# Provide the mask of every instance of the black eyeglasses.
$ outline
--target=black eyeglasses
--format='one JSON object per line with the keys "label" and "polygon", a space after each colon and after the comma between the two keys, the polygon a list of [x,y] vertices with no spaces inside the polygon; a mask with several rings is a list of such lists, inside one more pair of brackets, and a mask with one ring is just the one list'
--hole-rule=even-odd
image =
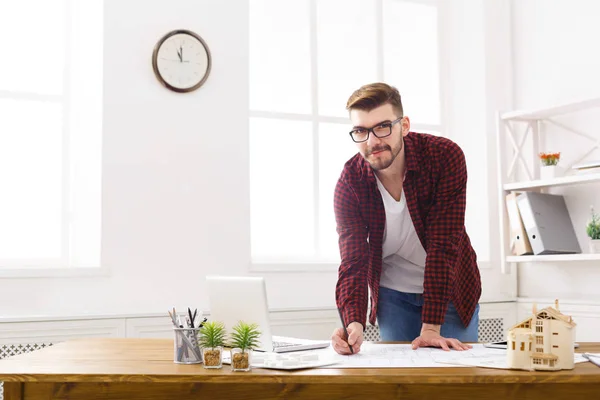
{"label": "black eyeglasses", "polygon": [[384,122],[377,125],[371,128],[366,128],[360,127],[356,128],[349,132],[351,137],[354,142],[359,143],[367,141],[371,132],[378,138],[383,138],[391,135],[393,125],[397,123],[403,119],[403,117],[399,117],[399,118],[391,122]]}

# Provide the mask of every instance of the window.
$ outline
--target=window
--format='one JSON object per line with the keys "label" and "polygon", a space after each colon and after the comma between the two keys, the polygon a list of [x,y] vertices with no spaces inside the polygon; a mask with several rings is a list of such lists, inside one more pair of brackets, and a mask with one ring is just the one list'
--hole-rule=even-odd
{"label": "window", "polygon": [[515,343],[513,340],[512,345],[512,350],[515,350]]}
{"label": "window", "polygon": [[354,90],[366,83],[384,81],[397,87],[401,93],[406,115],[411,116],[412,130],[440,134],[444,133],[441,109],[438,49],[438,7],[436,1],[381,0],[299,0],[292,2],[273,0],[253,0],[250,4],[249,38],[250,64],[250,160],[251,250],[253,263],[339,263],[339,254],[333,207],[333,194],[336,182],[345,162],[358,151],[347,133],[351,126],[345,107],[347,99]]}
{"label": "window", "polygon": [[520,344],[520,351],[525,351],[525,344],[526,343],[522,342]]}
{"label": "window", "polygon": [[555,335],[558,335],[558,332],[554,332],[551,334]]}
{"label": "window", "polygon": [[529,344],[528,351],[532,352],[531,351],[532,347],[532,343],[530,341]]}
{"label": "window", "polygon": [[533,361],[533,363],[537,365],[541,365],[541,360],[537,358],[534,358]]}
{"label": "window", "polygon": [[536,344],[544,345],[543,344],[543,336],[536,336]]}
{"label": "window", "polygon": [[78,267],[99,266],[100,248],[100,170],[102,62],[102,0],[81,2],[73,0],[21,0],[0,3],[0,45],[4,55],[0,76],[0,181],[3,191],[0,206],[0,268],[23,269],[30,267]]}

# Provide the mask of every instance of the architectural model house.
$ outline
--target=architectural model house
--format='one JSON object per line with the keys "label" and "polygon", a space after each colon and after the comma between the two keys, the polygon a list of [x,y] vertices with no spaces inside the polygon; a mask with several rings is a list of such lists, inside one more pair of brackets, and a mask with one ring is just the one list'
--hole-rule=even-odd
{"label": "architectural model house", "polygon": [[510,368],[532,370],[557,370],[574,368],[574,349],[575,329],[576,325],[573,321],[571,316],[564,315],[559,310],[557,299],[554,307],[547,307],[538,311],[535,305],[531,316],[512,327],[507,333],[507,360]]}

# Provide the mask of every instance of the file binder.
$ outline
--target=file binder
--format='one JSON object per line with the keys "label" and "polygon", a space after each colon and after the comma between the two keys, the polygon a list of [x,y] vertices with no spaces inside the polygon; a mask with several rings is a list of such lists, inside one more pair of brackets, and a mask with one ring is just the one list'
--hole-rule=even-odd
{"label": "file binder", "polygon": [[526,231],[524,227],[517,203],[518,193],[512,192],[506,196],[506,204],[508,215],[510,230],[510,250],[513,255],[532,255],[533,251]]}
{"label": "file binder", "polygon": [[562,195],[545,194],[533,192],[523,192],[517,199],[517,203],[520,214],[532,248],[535,255],[552,254],[570,254],[581,253],[581,249],[577,240],[575,232],[564,199]]}

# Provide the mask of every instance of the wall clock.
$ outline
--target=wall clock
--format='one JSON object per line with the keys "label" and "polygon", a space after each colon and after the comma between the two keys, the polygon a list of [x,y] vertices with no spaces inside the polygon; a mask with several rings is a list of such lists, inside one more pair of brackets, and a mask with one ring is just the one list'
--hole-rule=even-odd
{"label": "wall clock", "polygon": [[152,59],[153,70],[157,79],[167,88],[173,91],[181,93],[190,92],[195,90],[202,86],[208,77],[211,67],[211,55],[208,47],[202,38],[194,32],[187,30],[174,30],[161,37],[154,48]]}

